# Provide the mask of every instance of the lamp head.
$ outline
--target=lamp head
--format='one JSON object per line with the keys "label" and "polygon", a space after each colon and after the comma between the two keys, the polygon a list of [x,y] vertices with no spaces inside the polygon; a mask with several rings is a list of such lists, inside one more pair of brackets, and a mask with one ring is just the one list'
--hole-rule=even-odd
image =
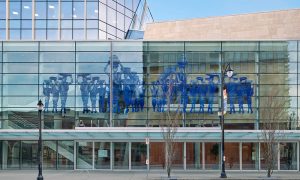
{"label": "lamp head", "polygon": [[44,106],[42,102],[42,100],[39,100],[39,101],[37,105],[38,110],[41,111],[42,111]]}

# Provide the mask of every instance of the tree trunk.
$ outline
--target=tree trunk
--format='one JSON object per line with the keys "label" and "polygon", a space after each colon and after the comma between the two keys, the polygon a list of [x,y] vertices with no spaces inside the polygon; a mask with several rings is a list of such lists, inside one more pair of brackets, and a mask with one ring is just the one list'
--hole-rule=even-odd
{"label": "tree trunk", "polygon": [[267,173],[267,177],[270,178],[271,176],[271,169],[268,169]]}
{"label": "tree trunk", "polygon": [[170,178],[171,170],[171,169],[168,165],[167,170],[168,178]]}

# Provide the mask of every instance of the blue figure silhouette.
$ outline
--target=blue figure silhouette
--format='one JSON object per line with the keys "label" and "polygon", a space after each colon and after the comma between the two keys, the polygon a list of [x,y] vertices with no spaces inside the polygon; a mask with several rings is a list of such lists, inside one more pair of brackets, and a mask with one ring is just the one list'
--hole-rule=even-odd
{"label": "blue figure silhouette", "polygon": [[59,97],[60,89],[60,87],[57,77],[50,77],[51,83],[51,91],[53,98],[52,96],[53,103],[53,107],[52,112],[56,112],[58,111],[57,109]]}
{"label": "blue figure silhouette", "polygon": [[45,98],[45,106],[44,111],[47,112],[48,112],[49,108],[48,110],[49,106],[49,102],[52,89],[51,88],[50,84],[50,80],[44,80],[43,85],[43,94]]}
{"label": "blue figure silhouette", "polygon": [[197,80],[193,80],[192,79],[190,88],[189,92],[191,97],[191,103],[192,105],[190,110],[191,114],[193,112],[195,112],[195,106],[197,102],[198,88]]}
{"label": "blue figure silhouette", "polygon": [[[61,112],[66,113],[66,103],[68,95],[69,87],[69,85],[73,83],[73,80],[71,75],[69,74],[60,74],[61,78],[60,76],[61,81],[59,85],[60,94],[61,102]],[[71,79],[71,81],[69,82],[67,82],[67,77],[70,77]]]}
{"label": "blue figure silhouette", "polygon": [[235,113],[235,107],[234,103],[235,105],[236,94],[236,90],[237,84],[233,81],[237,78],[231,77],[230,80],[230,82],[226,84],[228,96],[228,98],[230,106],[230,110],[229,112],[230,114]]}
{"label": "blue figure silhouette", "polygon": [[212,106],[213,106],[215,92],[216,92],[217,88],[216,84],[212,81],[214,80],[214,75],[209,75],[210,77],[209,76],[208,81],[209,81],[207,87],[208,103],[208,108],[207,112],[211,114],[213,114]]}
{"label": "blue figure silhouette", "polygon": [[131,94],[132,92],[130,87],[131,81],[129,74],[130,74],[130,68],[126,67],[124,69],[124,79],[122,80],[123,90],[124,99],[125,105],[124,114],[128,114],[130,105],[131,105],[131,96],[132,96]]}
{"label": "blue figure silhouette", "polygon": [[246,89],[247,99],[248,109],[248,113],[253,113],[252,106],[252,99],[253,93],[254,95],[252,84],[251,86],[251,81],[248,81],[246,84]]}
{"label": "blue figure silhouette", "polygon": [[151,91],[152,99],[152,106],[154,113],[156,110],[157,101],[158,95],[158,89],[157,85],[155,81],[154,80],[151,84],[150,91]]}
{"label": "blue figure silhouette", "polygon": [[244,113],[244,106],[243,108],[244,100],[245,89],[243,80],[244,81],[248,78],[244,77],[240,77],[240,82],[237,87],[237,95],[239,107],[239,113]]}
{"label": "blue figure silhouette", "polygon": [[80,86],[81,95],[83,106],[83,113],[88,113],[89,111],[88,107],[89,91],[89,82],[90,78],[89,77],[88,78],[89,74],[80,74],[82,75],[77,75],[82,77],[82,82],[78,82],[78,83]]}
{"label": "blue figure silhouette", "polygon": [[138,103],[139,101],[139,106],[141,110],[142,113],[144,108],[144,104],[145,90],[146,92],[145,86],[145,82],[143,82],[142,85],[139,86],[139,99]]}
{"label": "blue figure silhouette", "polygon": [[188,98],[187,89],[187,77],[185,72],[185,68],[187,64],[187,61],[184,54],[180,57],[182,58],[177,62],[179,68],[179,72],[177,73],[176,80],[177,85],[178,83],[178,88],[180,95],[181,93],[180,100],[180,104],[182,104],[182,110],[185,114],[186,110]]}
{"label": "blue figure silhouette", "polygon": [[100,112],[104,113],[105,111],[105,101],[106,89],[105,82],[104,80],[100,80],[99,83],[98,89],[99,95],[99,112]]}
{"label": "blue figure silhouette", "polygon": [[91,105],[91,113],[95,112],[94,113],[98,112],[96,110],[97,97],[99,86],[99,77],[93,77],[89,85],[89,90]]}
{"label": "blue figure silhouette", "polygon": [[198,87],[199,98],[200,108],[199,113],[204,113],[204,106],[206,97],[207,87],[205,83],[204,82],[202,77],[197,77],[197,78],[200,82],[199,86]]}

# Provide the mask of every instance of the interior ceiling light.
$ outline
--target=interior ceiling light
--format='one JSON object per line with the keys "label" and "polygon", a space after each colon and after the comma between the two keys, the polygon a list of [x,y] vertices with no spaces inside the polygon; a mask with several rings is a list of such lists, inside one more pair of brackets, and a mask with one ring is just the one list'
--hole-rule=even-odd
{"label": "interior ceiling light", "polygon": [[94,10],[95,13],[98,13],[98,10]]}
{"label": "interior ceiling light", "polygon": [[51,9],[52,9],[56,8],[52,5],[49,5],[50,10]]}
{"label": "interior ceiling light", "polygon": [[23,6],[24,9],[30,9],[30,7],[28,6]]}
{"label": "interior ceiling light", "polygon": [[18,12],[14,11],[13,12],[14,15],[18,15]]}
{"label": "interior ceiling light", "polygon": [[77,18],[77,14],[76,16],[74,13],[73,18]]}
{"label": "interior ceiling light", "polygon": [[35,17],[38,17],[40,15],[36,14],[35,13]]}

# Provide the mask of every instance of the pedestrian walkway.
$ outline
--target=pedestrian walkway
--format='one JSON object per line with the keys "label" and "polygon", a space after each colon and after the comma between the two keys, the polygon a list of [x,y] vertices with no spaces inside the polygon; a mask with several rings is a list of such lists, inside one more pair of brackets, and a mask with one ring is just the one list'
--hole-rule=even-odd
{"label": "pedestrian walkway", "polygon": [[[148,174],[147,171],[90,171],[79,170],[75,171],[45,170],[43,172],[44,180],[148,180],[158,180],[167,179],[166,172],[164,171],[150,171]],[[256,172],[254,171],[250,171],[242,172],[238,171],[232,172],[227,172],[228,179],[288,179],[293,180],[300,179],[300,172],[287,172],[289,171],[281,172],[274,172],[271,178],[266,178],[266,174],[265,171]],[[172,174],[172,179],[185,180],[190,180],[203,179],[207,180],[212,179],[220,179],[220,172],[214,171],[174,171]],[[38,171],[26,170],[7,170],[3,171],[0,171],[0,180],[32,180],[36,179]]]}

